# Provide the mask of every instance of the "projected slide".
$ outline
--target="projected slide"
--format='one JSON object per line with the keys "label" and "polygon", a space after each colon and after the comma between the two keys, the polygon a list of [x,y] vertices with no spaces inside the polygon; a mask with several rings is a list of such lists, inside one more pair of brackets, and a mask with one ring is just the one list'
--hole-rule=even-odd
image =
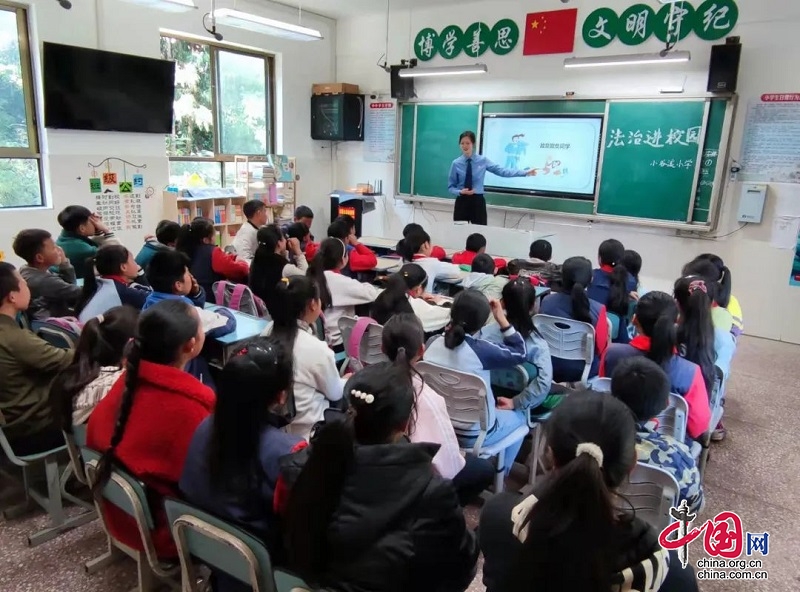
{"label": "projected slide", "polygon": [[602,117],[487,117],[483,119],[481,153],[495,163],[505,168],[520,169],[536,169],[536,175],[527,177],[504,178],[487,172],[485,182],[486,190],[519,192],[524,193],[542,192],[583,196],[593,196],[599,156],[599,146],[602,123]]}

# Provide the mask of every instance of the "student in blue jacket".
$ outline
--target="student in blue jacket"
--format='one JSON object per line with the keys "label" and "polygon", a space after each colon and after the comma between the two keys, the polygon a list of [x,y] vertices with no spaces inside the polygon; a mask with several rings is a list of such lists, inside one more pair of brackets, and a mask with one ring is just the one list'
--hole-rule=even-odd
{"label": "student in blue jacket", "polygon": [[122,245],[107,244],[99,248],[94,256],[85,262],[88,269],[97,270],[97,277],[93,272],[85,275],[82,295],[76,307],[76,314],[82,323],[117,306],[128,305],[138,310],[142,310],[151,288],[136,281],[148,282],[140,273],[141,269],[135,261],[133,254]]}
{"label": "student in blue jacket", "polygon": [[[526,347],[524,339],[508,321],[501,305],[497,300],[488,301],[484,295],[477,291],[465,290],[457,295],[451,309],[451,322],[446,328],[443,337],[437,336],[423,355],[423,360],[449,368],[480,376],[489,388],[486,396],[489,409],[488,434],[484,444],[490,445],[507,437],[521,426],[527,425],[526,412],[521,409],[496,408],[496,400],[491,390],[490,373],[492,369],[508,368],[526,362]],[[460,443],[464,448],[472,447],[481,429],[476,424],[468,429],[455,428]],[[481,331],[491,313],[495,317],[503,343],[496,343],[485,338]],[[521,439],[508,447],[505,452],[505,468],[508,473],[523,443]]]}
{"label": "student in blue jacket", "polygon": [[618,315],[621,321],[620,329],[617,336],[614,340],[615,343],[626,343],[630,340],[626,328],[631,297],[631,293],[636,292],[637,287],[636,278],[628,272],[622,262],[625,251],[623,244],[614,238],[601,242],[598,253],[599,268],[594,270],[592,280],[587,292],[589,298],[605,306],[608,312]]}
{"label": "student in blue jacket", "polygon": [[157,225],[154,238],[152,237],[148,238],[136,257],[136,261],[139,266],[146,271],[147,267],[155,254],[161,251],[174,249],[181,226],[178,223],[171,220],[162,220]]}
{"label": "student in blue jacket", "polygon": [[189,258],[184,254],[175,250],[164,250],[154,254],[150,261],[147,271],[147,276],[153,291],[148,296],[143,308],[146,309],[160,301],[171,299],[182,299],[193,306],[202,307],[206,304],[206,293],[189,272]]}

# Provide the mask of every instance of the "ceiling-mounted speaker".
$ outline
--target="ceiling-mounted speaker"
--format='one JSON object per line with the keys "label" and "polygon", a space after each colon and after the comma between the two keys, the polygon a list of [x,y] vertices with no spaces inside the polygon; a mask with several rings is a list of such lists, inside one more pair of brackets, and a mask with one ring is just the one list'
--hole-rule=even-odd
{"label": "ceiling-mounted speaker", "polygon": [[415,98],[414,78],[402,78],[398,75],[400,71],[407,68],[407,66],[395,65],[390,66],[391,88],[391,97],[400,100],[409,100]]}

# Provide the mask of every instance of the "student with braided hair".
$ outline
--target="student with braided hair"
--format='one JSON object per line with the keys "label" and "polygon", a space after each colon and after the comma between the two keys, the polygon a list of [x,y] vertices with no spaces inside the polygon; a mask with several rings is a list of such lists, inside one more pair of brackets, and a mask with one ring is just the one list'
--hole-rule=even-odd
{"label": "student with braided hair", "polygon": [[[178,496],[178,483],[192,437],[198,425],[212,412],[215,401],[214,392],[182,369],[200,353],[205,339],[198,313],[194,307],[182,300],[165,300],[154,305],[141,315],[134,340],[127,355],[125,372],[106,397],[100,401],[89,419],[86,446],[103,453],[98,469],[96,488],[102,487],[115,467],[124,468],[146,485],[156,526],[151,533],[158,558],[174,559],[177,555],[161,500],[166,496]],[[112,538],[142,552],[141,538],[134,520],[116,507],[106,504],[103,510]]]}

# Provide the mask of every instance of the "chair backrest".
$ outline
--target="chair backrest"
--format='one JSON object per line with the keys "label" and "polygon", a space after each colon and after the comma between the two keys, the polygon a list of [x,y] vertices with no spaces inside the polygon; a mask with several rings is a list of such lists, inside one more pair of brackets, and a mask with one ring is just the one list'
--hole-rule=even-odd
{"label": "chair backrest", "polygon": [[389,358],[382,352],[382,335],[383,327],[369,317],[353,317],[343,316],[338,320],[338,324],[349,361],[350,370],[358,370],[366,366],[385,361]]}
{"label": "chair backrest", "polygon": [[80,453],[80,447],[85,446],[86,438],[86,425],[73,426],[73,432],[69,433],[63,431],[67,449],[75,476],[82,484],[87,485],[89,484],[86,473],[83,460]]}
{"label": "chair backrest", "polygon": [[629,502],[630,501],[637,515],[660,531],[671,523],[670,508],[677,507],[679,502],[680,488],[678,482],[672,474],[662,468],[638,462],[628,479],[619,490]]}
{"label": "chair backrest", "polygon": [[658,433],[671,436],[680,442],[685,442],[688,418],[688,405],[685,399],[681,396],[674,393],[670,393],[669,398],[668,407],[660,414],[655,418],[658,423],[656,430]]}
{"label": "chair backrest", "polygon": [[217,305],[222,306],[256,317],[268,317],[266,306],[261,299],[254,295],[250,288],[244,284],[239,284],[227,281],[219,281],[214,283],[212,287],[214,291],[215,301]]}
{"label": "chair backrest", "polygon": [[223,573],[249,586],[256,592],[274,592],[275,588],[270,557],[264,544],[246,531],[184,502],[169,498],[165,502],[165,508],[179,554],[183,583],[196,581],[192,564],[193,558],[213,569]]}
{"label": "chair backrest", "polygon": [[485,438],[488,426],[494,425],[494,410],[492,406],[487,405],[488,388],[483,379],[479,376],[444,367],[430,362],[420,361],[415,367],[427,385],[444,398],[452,425],[457,430],[467,430],[479,424],[481,433],[476,444],[476,450],[481,447]]}
{"label": "chair backrest", "polygon": [[722,405],[724,397],[725,386],[726,380],[723,372],[720,368],[715,366],[715,371],[716,375],[715,380],[710,397],[710,405],[711,415],[709,431],[716,429],[718,423],[722,418]]}
{"label": "chair backrest", "polygon": [[622,320],[620,316],[614,313],[607,311],[607,316],[610,327],[610,336],[612,340],[618,338],[620,332],[620,328],[622,324]]}
{"label": "chair backrest", "polygon": [[583,360],[585,365],[581,380],[582,385],[587,385],[589,372],[594,359],[595,339],[595,331],[591,324],[551,315],[538,314],[533,317],[534,326],[548,344],[552,357],[567,360]]}

